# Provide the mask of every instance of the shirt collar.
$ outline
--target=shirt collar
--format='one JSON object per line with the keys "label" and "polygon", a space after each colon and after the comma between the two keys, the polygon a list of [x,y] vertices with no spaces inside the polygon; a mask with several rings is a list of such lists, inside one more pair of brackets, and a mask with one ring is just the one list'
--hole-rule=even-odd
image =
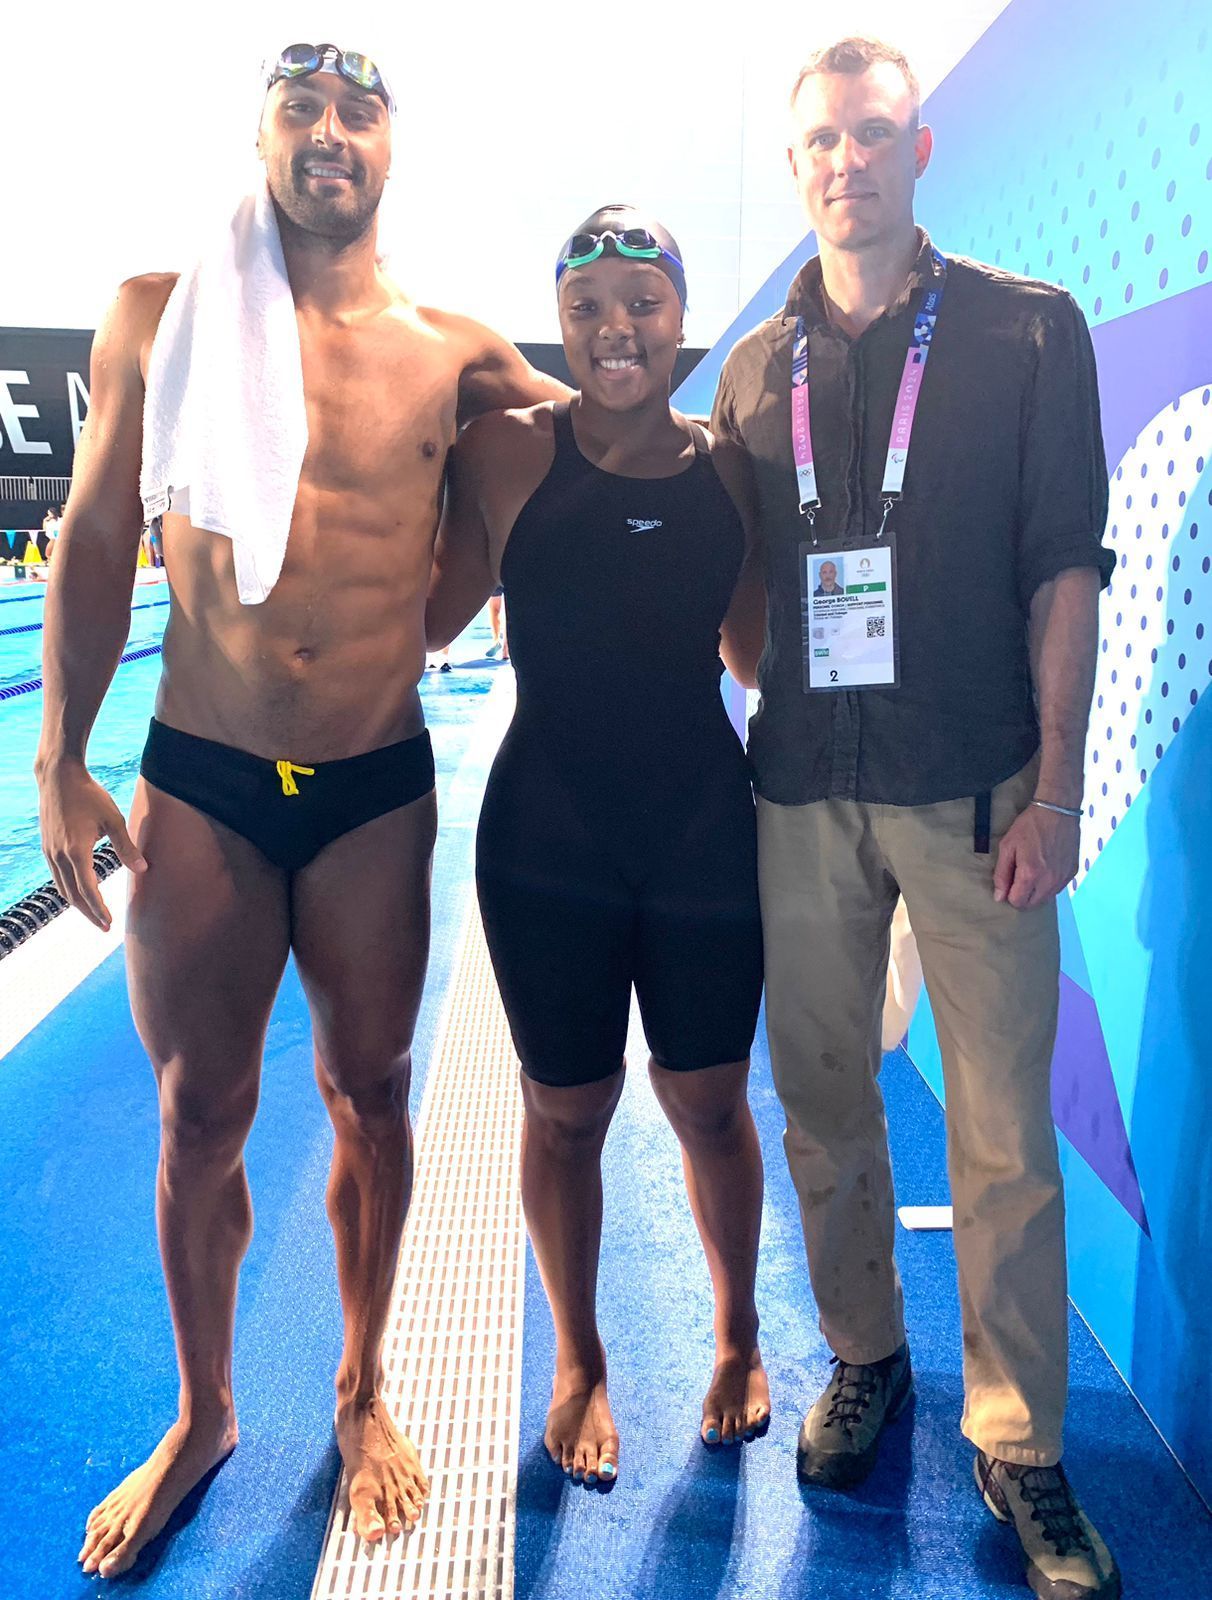
{"label": "shirt collar", "polygon": [[[807,330],[830,325],[824,293],[820,255],[810,259],[792,281],[783,312],[783,320],[803,318]],[[934,247],[926,229],[917,226],[919,249],[903,290],[896,300],[885,309],[883,317],[891,317],[903,310],[917,290],[938,276],[938,268],[934,260]]]}

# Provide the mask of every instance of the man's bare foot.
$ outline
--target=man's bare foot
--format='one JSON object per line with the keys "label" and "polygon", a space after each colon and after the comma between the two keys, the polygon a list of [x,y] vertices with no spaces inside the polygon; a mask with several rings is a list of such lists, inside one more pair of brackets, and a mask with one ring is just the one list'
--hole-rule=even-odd
{"label": "man's bare foot", "polygon": [[371,1545],[416,1523],[429,1492],[429,1482],[412,1441],[399,1432],[380,1394],[367,1401],[350,1401],[338,1406],[335,1424],[339,1449],[348,1474],[350,1502],[358,1537]]}
{"label": "man's bare foot", "polygon": [[599,1363],[557,1365],[553,1386],[553,1396],[543,1439],[552,1460],[576,1481],[593,1485],[601,1481],[609,1483],[618,1479],[619,1440],[608,1397],[604,1352]]}
{"label": "man's bare foot", "polygon": [[145,1545],[162,1531],[170,1516],[201,1479],[233,1450],[239,1437],[234,1412],[229,1411],[205,1420],[174,1423],[146,1462],[130,1474],[89,1515],[84,1543],[78,1557],[85,1573],[98,1573],[107,1579],[128,1571]]}
{"label": "man's bare foot", "polygon": [[717,1350],[717,1361],[703,1407],[702,1438],[708,1444],[730,1444],[752,1439],[765,1430],[770,1418],[770,1398],[767,1378],[758,1347],[754,1345],[748,1352],[722,1346]]}

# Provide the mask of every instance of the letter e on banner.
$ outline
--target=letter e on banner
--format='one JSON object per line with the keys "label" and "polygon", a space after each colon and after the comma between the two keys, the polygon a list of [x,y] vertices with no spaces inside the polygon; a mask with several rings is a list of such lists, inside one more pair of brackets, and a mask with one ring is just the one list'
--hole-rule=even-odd
{"label": "letter e on banner", "polygon": [[49,442],[26,439],[23,429],[22,419],[29,418],[36,419],[40,416],[37,407],[29,404],[17,404],[11,393],[11,386],[29,386],[28,372],[0,370],[0,432],[0,450],[6,438],[14,453],[30,455],[52,455],[52,447]]}

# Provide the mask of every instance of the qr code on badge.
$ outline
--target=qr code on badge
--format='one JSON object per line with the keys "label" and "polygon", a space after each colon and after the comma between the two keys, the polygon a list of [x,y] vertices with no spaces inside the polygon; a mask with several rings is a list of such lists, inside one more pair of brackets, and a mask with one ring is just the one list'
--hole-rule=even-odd
{"label": "qr code on badge", "polygon": [[866,635],[868,639],[879,639],[885,637],[885,618],[881,616],[866,619]]}

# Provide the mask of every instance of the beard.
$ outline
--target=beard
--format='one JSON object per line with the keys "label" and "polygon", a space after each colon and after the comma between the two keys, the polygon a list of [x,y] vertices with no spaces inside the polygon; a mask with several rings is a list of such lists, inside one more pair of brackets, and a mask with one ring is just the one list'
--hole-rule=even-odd
{"label": "beard", "polygon": [[364,162],[347,152],[337,164],[350,168],[351,181],[338,191],[325,193],[317,190],[303,170],[308,163],[324,159],[313,152],[305,152],[267,174],[271,194],[281,214],[301,231],[342,244],[351,243],[365,235],[372,227],[382,195],[383,181],[371,182]]}

